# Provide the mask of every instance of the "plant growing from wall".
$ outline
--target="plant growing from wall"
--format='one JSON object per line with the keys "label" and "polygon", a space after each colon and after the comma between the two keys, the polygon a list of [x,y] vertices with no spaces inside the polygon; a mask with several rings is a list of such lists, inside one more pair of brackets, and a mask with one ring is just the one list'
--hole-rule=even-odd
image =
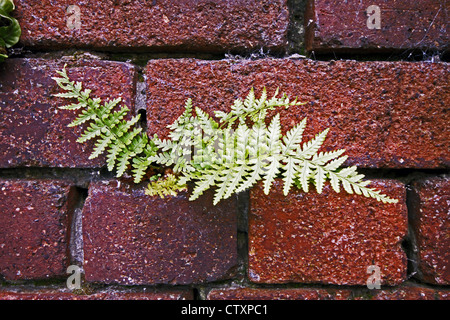
{"label": "plant growing from wall", "polygon": [[17,20],[11,16],[12,11],[16,8],[12,0],[0,0],[0,62],[4,61],[8,57],[6,49],[11,47],[16,44],[19,40],[21,33],[21,29],[19,24]]}
{"label": "plant growing from wall", "polygon": [[[61,71],[57,71],[60,77],[53,78],[64,91],[55,96],[77,101],[59,108],[69,110],[79,110],[79,115],[69,126],[77,126],[88,122],[87,128],[77,141],[83,143],[89,140],[95,140],[95,146],[90,158],[97,158],[101,153],[106,153],[108,171],[116,170],[118,178],[130,169],[136,183],[141,182],[148,171],[152,172],[146,193],[150,195],[175,195],[178,191],[186,189],[187,183],[193,183],[193,190],[189,200],[196,200],[205,190],[215,187],[214,205],[234,194],[248,189],[261,180],[264,186],[264,193],[268,194],[275,178],[281,177],[283,181],[283,192],[286,196],[293,186],[307,192],[312,184],[318,193],[322,192],[325,182],[329,181],[334,191],[340,192],[341,186],[347,193],[355,193],[387,203],[398,202],[369,187],[370,180],[363,180],[364,175],[358,173],[356,167],[341,167],[347,158],[343,149],[327,152],[319,152],[329,130],[322,131],[309,141],[302,143],[302,135],[306,125],[306,118],[289,130],[284,136],[281,131],[280,114],[268,117],[268,111],[302,104],[295,100],[291,101],[286,95],[279,96],[278,89],[272,97],[268,97],[265,88],[258,99],[252,88],[245,100],[236,99],[227,113],[216,110],[214,119],[198,107],[194,109],[191,99],[186,100],[184,113],[169,126],[170,132],[168,139],[160,139],[156,134],[151,138],[136,125],[140,115],[124,120],[129,110],[126,106],[118,107],[120,99],[103,102],[98,98],[90,98],[90,89],[83,89],[81,83],[69,80],[65,68]],[[165,168],[169,168],[173,172],[163,175]]]}

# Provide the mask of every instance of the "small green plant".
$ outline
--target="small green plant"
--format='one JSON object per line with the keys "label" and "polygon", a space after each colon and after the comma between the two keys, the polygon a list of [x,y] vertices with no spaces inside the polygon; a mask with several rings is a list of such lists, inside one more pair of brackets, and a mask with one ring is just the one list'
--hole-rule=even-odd
{"label": "small green plant", "polygon": [[[180,190],[185,190],[188,183],[193,183],[193,190],[189,200],[195,200],[208,189],[215,188],[214,205],[236,193],[249,189],[259,181],[263,181],[265,195],[269,193],[275,178],[280,177],[283,181],[283,192],[286,196],[293,186],[308,192],[312,184],[318,193],[322,192],[325,183],[328,179],[334,191],[340,192],[341,186],[347,193],[355,193],[387,203],[398,202],[368,186],[371,181],[363,180],[364,175],[358,173],[356,166],[341,168],[347,157],[344,149],[327,152],[319,152],[329,130],[329,128],[317,134],[312,140],[302,143],[302,135],[306,125],[306,118],[289,130],[284,136],[281,131],[280,115],[268,116],[269,111],[303,104],[295,100],[291,101],[286,95],[279,96],[278,89],[272,97],[268,97],[265,88],[258,99],[252,88],[245,100],[236,99],[228,112],[215,111],[215,119],[199,108],[193,108],[191,99],[187,100],[184,113],[169,126],[170,132],[168,139],[161,139],[156,135],[150,138],[136,126],[139,116],[124,120],[129,110],[125,105],[116,110],[121,99],[116,99],[102,103],[99,98],[90,98],[90,90],[82,88],[82,83],[70,81],[65,69],[56,72],[61,76],[53,78],[64,91],[55,96],[77,100],[73,103],[59,108],[69,110],[80,110],[79,116],[68,126],[76,126],[86,123],[90,123],[77,141],[82,143],[95,138],[95,146],[90,158],[95,158],[106,151],[108,171],[116,170],[118,177],[122,176],[126,170],[130,169],[136,183],[141,181],[149,170],[155,173],[150,176],[147,194],[164,196],[176,194]],[[168,169],[172,172],[162,177],[160,171]]]}
{"label": "small green plant", "polygon": [[19,24],[17,20],[11,16],[11,12],[16,8],[12,0],[0,0],[0,62],[4,61],[8,57],[6,49],[11,47],[16,44],[19,40],[21,33],[21,29]]}

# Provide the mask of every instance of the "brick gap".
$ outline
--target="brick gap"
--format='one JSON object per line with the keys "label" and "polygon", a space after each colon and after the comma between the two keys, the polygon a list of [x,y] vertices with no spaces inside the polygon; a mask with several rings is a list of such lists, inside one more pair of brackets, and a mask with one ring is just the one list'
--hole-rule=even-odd
{"label": "brick gap", "polygon": [[88,188],[79,187],[75,187],[78,198],[73,208],[73,212],[70,219],[69,240],[69,250],[70,264],[76,265],[82,268],[84,258],[83,249],[82,226],[82,210],[86,199],[88,195]]}
{"label": "brick gap", "polygon": [[146,132],[147,130],[147,114],[146,109],[139,109],[137,112],[138,115],[140,115],[140,118],[138,123],[138,127],[142,128],[142,132]]}
{"label": "brick gap", "polygon": [[0,168],[0,178],[7,179],[60,179],[72,181],[76,187],[85,188],[88,186],[90,181],[97,179],[108,179],[114,177],[114,173],[109,172],[106,168],[69,168],[41,167],[15,167],[11,168]]}
{"label": "brick gap", "polygon": [[417,49],[387,49],[375,51],[374,50],[346,49],[333,49],[335,50],[327,51],[321,50],[311,51],[306,54],[309,59],[320,61],[343,60],[354,60],[362,62],[369,61],[391,61],[393,62],[398,61],[421,62],[448,62],[450,57],[449,51],[437,51]]}
{"label": "brick gap", "polygon": [[403,247],[407,257],[407,275],[408,279],[413,278],[416,274],[420,276],[418,248],[414,230],[413,222],[415,219],[415,208],[418,204],[420,200],[412,185],[413,178],[411,180],[406,186],[406,203],[408,218],[408,232],[407,236],[402,243],[402,247]]}
{"label": "brick gap", "polygon": [[288,42],[288,53],[298,53],[303,54],[304,52],[305,31],[304,24],[305,15],[307,0],[287,0],[287,5],[289,9],[289,22],[287,34]]}
{"label": "brick gap", "polygon": [[413,168],[372,168],[358,167],[358,172],[365,175],[365,179],[393,179],[401,181],[407,185],[412,181],[416,179],[426,177],[437,176],[446,174],[450,173],[450,169],[440,168],[429,169]]}
{"label": "brick gap", "polygon": [[250,205],[250,191],[249,190],[241,192],[237,196],[237,242],[238,265],[239,269],[238,276],[242,279],[247,279],[248,261],[248,242],[249,244],[248,235],[248,217]]}
{"label": "brick gap", "polygon": [[193,300],[202,300],[201,295],[199,289],[194,287],[192,290],[193,290]]}

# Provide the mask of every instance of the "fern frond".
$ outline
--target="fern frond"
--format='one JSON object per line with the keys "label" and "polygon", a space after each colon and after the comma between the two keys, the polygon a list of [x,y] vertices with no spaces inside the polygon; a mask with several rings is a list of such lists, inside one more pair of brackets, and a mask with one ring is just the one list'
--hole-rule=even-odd
{"label": "fern frond", "polygon": [[263,166],[264,186],[264,193],[267,195],[275,178],[278,174],[281,166],[281,160],[282,158],[280,154],[282,149],[280,116],[277,113],[272,120],[268,128],[267,138],[269,157],[263,160],[266,164]]}
{"label": "fern frond", "polygon": [[136,184],[141,181],[150,167],[171,167],[175,175],[170,174],[159,180],[155,175],[146,190],[146,194],[163,196],[174,195],[181,190],[186,190],[186,183],[193,182],[194,188],[189,200],[195,200],[209,188],[215,187],[214,205],[236,193],[247,190],[262,179],[265,194],[269,193],[275,179],[280,175],[284,183],[282,192],[287,196],[293,184],[307,193],[311,183],[315,186],[316,192],[321,193],[328,179],[334,192],[340,192],[341,186],[348,193],[354,193],[388,203],[397,202],[369,186],[370,181],[364,179],[364,175],[358,174],[356,167],[341,168],[347,159],[343,149],[327,152],[319,152],[330,129],[325,129],[309,141],[301,142],[306,125],[306,118],[292,128],[283,136],[281,132],[280,115],[276,114],[266,127],[268,111],[281,107],[288,107],[301,104],[296,99],[292,101],[286,95],[278,96],[279,89],[269,99],[265,87],[258,98],[252,88],[244,100],[235,99],[228,113],[220,111],[215,112],[216,121],[200,108],[193,108],[191,99],[186,100],[184,112],[168,127],[170,131],[168,139],[150,138],[138,127],[139,115],[126,120],[130,111],[127,106],[120,106],[121,98],[110,100],[103,103],[99,98],[91,98],[89,89],[83,89],[81,83],[69,80],[65,66],[54,79],[63,92],[55,94],[56,97],[77,100],[60,108],[66,110],[78,111],[78,116],[68,125],[72,127],[85,125],[85,129],[77,140],[80,144],[94,139],[94,147],[89,158],[93,159],[106,152],[106,162],[108,170],[116,170],[116,175],[120,177],[130,168]]}
{"label": "fern frond", "polygon": [[322,145],[324,141],[329,130],[330,129],[327,129],[316,135],[313,139],[308,142],[305,142],[302,147],[302,148],[297,150],[297,156],[301,157],[302,158],[308,159],[314,156]]}
{"label": "fern frond", "polygon": [[328,171],[334,171],[341,167],[344,162],[348,159],[348,156],[346,155],[343,156],[333,160],[326,165],[325,168]]}
{"label": "fern frond", "polygon": [[317,193],[322,193],[325,182],[327,178],[327,176],[325,171],[322,166],[318,166],[314,174],[314,184],[316,188]]}
{"label": "fern frond", "polygon": [[283,194],[286,196],[288,194],[291,187],[294,182],[295,175],[297,171],[296,163],[298,160],[292,157],[288,157],[286,160],[286,163],[283,167],[284,170],[283,177],[284,184],[283,189]]}
{"label": "fern frond", "polygon": [[134,159],[133,157],[133,162],[132,166],[133,166],[132,172],[134,177],[134,183],[139,183],[142,179],[146,173],[146,172],[151,164],[147,157],[135,157]]}
{"label": "fern frond", "polygon": [[267,195],[269,192],[273,182],[279,173],[282,166],[281,162],[282,158],[282,157],[278,155],[274,155],[272,156],[267,158],[266,160],[267,160],[269,164],[264,168],[264,193]]}
{"label": "fern frond", "polygon": [[[329,152],[321,152],[317,154],[314,155],[312,159],[312,162],[318,165],[323,165],[328,162],[337,158],[342,155],[345,151],[344,149],[340,149],[338,150],[337,150]],[[346,160],[346,159],[347,158],[343,159]]]}
{"label": "fern frond", "polygon": [[[79,126],[85,123],[90,123],[77,140],[80,144],[90,140],[95,139],[94,148],[89,159],[93,159],[99,156],[106,152],[107,166],[108,171],[117,170],[117,176],[122,176],[128,167],[132,158],[138,156],[142,156],[148,142],[146,134],[141,132],[143,129],[135,127],[139,119],[139,115],[131,118],[131,120],[124,120],[130,110],[125,106],[118,108],[121,98],[110,100],[102,104],[99,98],[90,98],[91,91],[88,89],[83,90],[81,82],[70,81],[67,74],[65,65],[63,70],[56,72],[61,76],[53,78],[61,89],[67,92],[55,94],[54,96],[69,99],[75,99],[79,102],[60,107],[61,109],[70,110],[81,110],[76,118],[69,125],[69,127]],[[134,172],[136,175],[134,180],[138,183],[143,176],[143,170],[150,165],[148,160],[143,160],[137,162]]]}
{"label": "fern frond", "polygon": [[306,126],[306,118],[304,118],[301,122],[288,131],[284,137],[283,136],[282,154],[286,156],[289,155],[295,151],[299,146],[302,140],[302,135],[304,130]]}
{"label": "fern frond", "polygon": [[116,166],[116,162],[120,153],[125,147],[125,146],[121,141],[116,139],[116,140],[111,141],[113,142],[108,146],[107,154],[106,159],[107,157],[107,167],[108,171],[113,171],[115,166]]}
{"label": "fern frond", "polygon": [[197,107],[195,110],[199,121],[199,125],[204,134],[208,136],[212,136],[216,133],[216,129],[219,127],[218,123],[214,120],[205,112],[199,108]]}
{"label": "fern frond", "polygon": [[83,143],[87,141],[95,138],[100,136],[102,133],[102,127],[97,124],[93,122],[89,125],[89,126],[81,135],[76,141],[79,143]]}
{"label": "fern frond", "polygon": [[93,159],[98,157],[99,155],[103,153],[110,144],[112,139],[114,139],[115,138],[111,135],[104,135],[102,134],[100,140],[99,138],[95,144],[95,145],[93,153],[89,156],[89,159]]}
{"label": "fern frond", "polygon": [[129,159],[130,161],[131,156],[129,153],[125,152],[121,152],[117,158],[118,162],[116,166],[117,172],[116,176],[119,177],[123,175],[129,164]]}
{"label": "fern frond", "polygon": [[68,127],[73,127],[78,126],[90,120],[94,120],[98,117],[97,116],[94,110],[86,109],[84,110],[83,110],[79,116],[68,125]]}
{"label": "fern frond", "polygon": [[238,160],[238,162],[243,168],[242,179],[238,182],[239,186],[235,190],[235,192],[240,192],[250,188],[258,181],[260,180],[263,172],[264,159],[269,155],[269,150],[266,125],[262,122],[258,122],[253,125],[252,129],[246,132],[245,136],[238,136],[238,139],[242,140],[237,150],[241,149],[241,156]]}
{"label": "fern frond", "polygon": [[231,169],[225,169],[221,171],[217,180],[217,189],[214,195],[213,204],[216,205],[220,200],[224,199],[224,196],[227,189],[228,183],[232,178],[233,173]]}
{"label": "fern frond", "polygon": [[179,185],[178,181],[175,175],[169,173],[166,177],[159,179],[155,181],[151,181],[148,185],[145,191],[146,195],[155,196],[157,195],[163,198],[166,196],[176,196],[179,192],[187,189],[185,185]]}
{"label": "fern frond", "polygon": [[203,192],[215,185],[215,181],[218,179],[219,173],[221,171],[215,170],[211,171],[208,172],[210,173],[201,175],[195,183],[195,186],[189,199],[192,201],[196,199],[201,195],[203,194]]}
{"label": "fern frond", "polygon": [[303,191],[308,193],[309,189],[309,181],[311,173],[311,167],[309,161],[305,160],[304,160],[299,167],[300,167],[300,170],[295,174],[296,178],[299,182]]}

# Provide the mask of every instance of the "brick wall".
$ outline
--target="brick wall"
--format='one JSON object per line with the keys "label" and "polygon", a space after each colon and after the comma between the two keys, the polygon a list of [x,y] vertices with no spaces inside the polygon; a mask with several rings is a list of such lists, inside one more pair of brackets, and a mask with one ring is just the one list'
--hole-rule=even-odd
{"label": "brick wall", "polygon": [[[22,26],[22,37],[0,69],[0,299],[210,299],[315,299],[448,300],[450,289],[450,186],[449,81],[447,16],[449,7],[442,0],[412,1],[237,0],[155,1],[30,1],[16,0],[15,16]],[[309,122],[306,139],[329,126],[331,130],[324,148],[345,148],[349,157],[345,165],[357,165],[381,190],[401,200],[396,204],[384,204],[326,188],[322,194],[297,191],[284,198],[278,180],[271,195],[265,196],[260,184],[213,207],[211,192],[191,203],[186,192],[162,199],[144,195],[145,183],[136,186],[125,179],[117,179],[105,169],[105,158],[88,160],[92,144],[80,145],[75,141],[81,129],[66,128],[74,113],[57,109],[64,101],[51,95],[59,91],[51,77],[66,63],[70,78],[82,81],[98,98],[120,97],[133,112],[144,115],[142,124],[149,134],[168,135],[166,126],[181,114],[186,98],[208,112],[227,109],[233,100],[246,95],[250,87],[267,87],[272,93],[277,87],[307,104],[281,112],[283,131],[307,115]],[[71,264],[82,268],[81,288],[72,290],[66,286]],[[368,289],[368,266],[379,267],[382,289]]]}

